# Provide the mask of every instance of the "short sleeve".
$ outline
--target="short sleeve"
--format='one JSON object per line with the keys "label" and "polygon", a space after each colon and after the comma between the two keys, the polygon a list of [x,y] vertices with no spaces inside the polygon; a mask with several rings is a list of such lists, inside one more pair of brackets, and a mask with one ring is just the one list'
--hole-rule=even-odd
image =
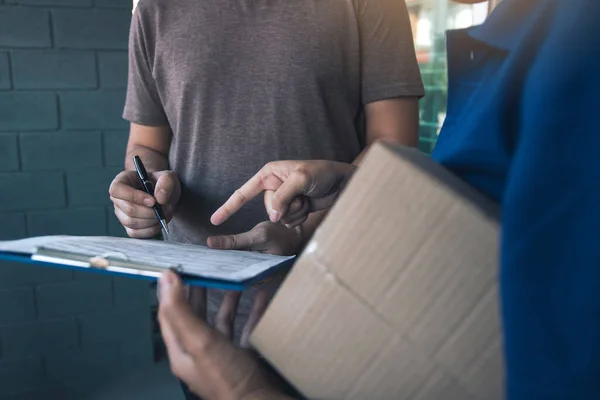
{"label": "short sleeve", "polygon": [[145,32],[141,9],[143,4],[139,4],[134,11],[131,24],[129,42],[129,65],[127,90],[125,106],[123,114],[123,118],[131,122],[142,125],[151,126],[164,126],[169,124],[162,105],[156,83],[152,74],[150,54],[154,54],[150,50],[148,44],[153,42],[148,36],[148,32]]}
{"label": "short sleeve", "polygon": [[362,80],[362,102],[367,103],[397,97],[421,97],[425,94],[416,57],[408,11],[404,0],[358,0],[357,10],[360,28],[360,37]]}

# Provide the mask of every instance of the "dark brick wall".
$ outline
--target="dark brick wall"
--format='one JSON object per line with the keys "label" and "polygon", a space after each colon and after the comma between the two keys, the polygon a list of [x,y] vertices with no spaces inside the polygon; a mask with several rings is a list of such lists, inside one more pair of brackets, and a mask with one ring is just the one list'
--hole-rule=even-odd
{"label": "dark brick wall", "polygon": [[[114,217],[107,193],[109,182],[122,167],[127,136],[127,123],[121,119],[127,72],[127,40],[132,0],[0,0],[0,241],[31,236],[61,234],[86,235],[124,235],[123,230]],[[147,282],[83,272],[0,262],[0,400],[34,398],[62,398],[96,384],[122,370],[140,367],[152,361],[151,303],[153,294]]]}

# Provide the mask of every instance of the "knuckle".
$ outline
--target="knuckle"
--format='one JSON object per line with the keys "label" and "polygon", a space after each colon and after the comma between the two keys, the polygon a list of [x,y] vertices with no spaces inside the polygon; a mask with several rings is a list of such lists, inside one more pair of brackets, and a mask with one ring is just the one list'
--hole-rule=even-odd
{"label": "knuckle", "polygon": [[124,183],[126,180],[126,176],[127,178],[128,171],[123,171],[116,175],[116,176],[111,182],[109,186],[109,192],[111,196],[114,196],[118,191],[118,185]]}
{"label": "knuckle", "polygon": [[306,191],[306,190],[309,185],[310,180],[310,176],[305,169],[301,166],[294,170],[291,174],[291,178],[296,182]]}
{"label": "knuckle", "polygon": [[128,215],[123,215],[120,219],[121,224],[126,227],[129,228],[133,229],[137,228],[136,220]]}
{"label": "knuckle", "polygon": [[165,178],[170,181],[173,182],[178,182],[178,180],[177,176],[174,171],[170,170],[168,170],[167,172],[166,170]]}
{"label": "knuckle", "polygon": [[261,168],[261,169],[259,172],[263,177],[268,175],[272,173],[275,168],[276,170],[278,163],[277,161],[272,161],[267,163]]}
{"label": "knuckle", "polygon": [[254,237],[254,241],[259,244],[263,244],[269,241],[269,232],[265,225],[258,227],[255,233]]}
{"label": "knuckle", "polygon": [[292,200],[292,201],[289,206],[289,208],[288,213],[291,214],[299,212],[303,209],[304,205],[304,203],[302,199],[298,197],[297,197]]}
{"label": "knuckle", "polygon": [[193,341],[187,350],[191,353],[196,356],[200,356],[206,354],[210,351],[211,344],[214,340],[214,336],[217,331],[215,331],[210,333],[208,337],[204,340],[198,339]]}
{"label": "knuckle", "polygon": [[140,192],[135,192],[133,196],[133,202],[137,204],[142,204],[143,202],[144,195]]}
{"label": "knuckle", "polygon": [[135,205],[129,202],[123,202],[120,207],[124,214],[129,217],[133,216],[135,211]]}
{"label": "knuckle", "polygon": [[224,238],[224,242],[229,245],[229,247],[233,249],[237,249],[238,248],[238,244],[237,237],[234,235],[229,235],[231,236],[227,236]]}
{"label": "knuckle", "polygon": [[242,203],[246,203],[248,199],[246,197],[243,192],[239,189],[236,189],[234,193],[234,194]]}

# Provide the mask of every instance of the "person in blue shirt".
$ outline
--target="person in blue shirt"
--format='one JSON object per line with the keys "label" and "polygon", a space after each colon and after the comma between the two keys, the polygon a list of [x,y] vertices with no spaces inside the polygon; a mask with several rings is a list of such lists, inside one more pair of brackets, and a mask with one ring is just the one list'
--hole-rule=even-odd
{"label": "person in blue shirt", "polygon": [[[447,116],[432,158],[502,205],[500,280],[506,374],[506,391],[508,400],[600,399],[600,215],[600,69],[600,0],[503,0],[482,26],[448,32],[448,64],[449,84]],[[256,399],[285,399],[286,395],[277,391],[271,377],[251,354],[235,347],[223,336],[192,315],[183,298],[181,281],[173,274],[167,273],[161,279],[160,321],[174,372],[205,398]],[[220,224],[251,198],[263,191],[275,191],[274,201],[266,206],[273,220],[295,225],[301,221],[296,214],[292,221],[285,215],[291,199],[301,197],[307,213],[331,206],[353,172],[355,166],[321,161],[281,161],[266,166],[213,215],[212,223]]]}

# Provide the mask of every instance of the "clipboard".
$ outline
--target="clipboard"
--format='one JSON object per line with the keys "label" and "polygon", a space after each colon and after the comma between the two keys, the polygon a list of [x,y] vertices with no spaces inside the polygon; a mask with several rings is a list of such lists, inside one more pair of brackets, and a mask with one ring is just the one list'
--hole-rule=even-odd
{"label": "clipboard", "polygon": [[[152,281],[156,281],[164,271],[171,270],[177,273],[187,285],[226,290],[241,291],[253,286],[258,286],[267,282],[270,278],[288,270],[293,264],[295,257],[287,257],[249,278],[236,280],[205,277],[188,273],[175,261],[169,264],[146,262],[140,263],[129,259],[120,252],[110,252],[93,256],[55,249],[42,245],[36,246],[35,251],[28,252],[0,249],[0,260],[3,260],[46,267],[64,268],[74,270],[85,270],[95,273],[124,276]],[[140,239],[124,239],[122,240],[134,241]],[[65,236],[56,238],[70,238]]]}

